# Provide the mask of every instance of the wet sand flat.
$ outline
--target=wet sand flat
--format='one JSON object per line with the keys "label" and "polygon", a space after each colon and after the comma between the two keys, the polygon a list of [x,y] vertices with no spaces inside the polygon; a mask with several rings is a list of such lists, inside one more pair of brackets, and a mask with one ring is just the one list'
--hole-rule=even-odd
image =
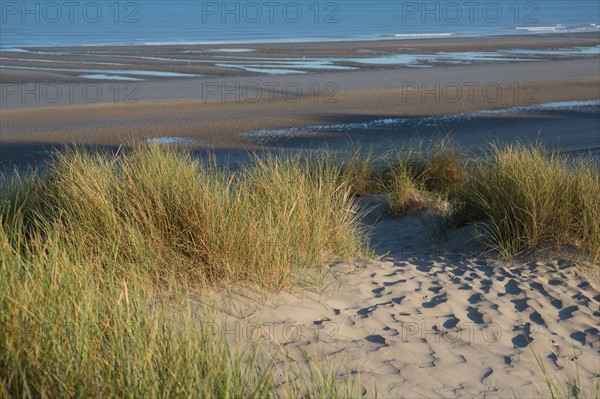
{"label": "wet sand flat", "polygon": [[[529,35],[480,39],[466,38],[362,41],[307,43],[278,43],[222,45],[170,45],[120,46],[48,47],[17,49],[6,48],[2,50],[0,77],[3,83],[48,82],[82,82],[105,81],[111,77],[134,81],[159,80],[166,78],[187,78],[235,76],[260,76],[266,74],[300,74],[316,72],[339,72],[352,70],[395,69],[400,65],[404,67],[419,67],[437,65],[451,65],[457,62],[476,60],[491,62],[546,59],[563,59],[573,55],[580,56],[583,49],[592,50],[592,55],[597,52],[598,39],[596,33],[573,33],[554,35]],[[142,71],[153,71],[145,76]],[[452,59],[451,54],[457,55],[457,59]]]}
{"label": "wet sand flat", "polygon": [[[25,165],[45,156],[48,148],[64,144],[95,145],[114,147],[153,138],[182,137],[193,150],[219,150],[260,149],[266,146],[321,145],[325,136],[330,139],[351,134],[359,141],[373,142],[376,138],[367,131],[337,132],[335,136],[308,132],[285,142],[256,140],[248,132],[366,122],[385,118],[446,116],[483,110],[505,109],[553,102],[598,100],[600,91],[600,57],[587,57],[530,61],[484,62],[450,65],[431,65],[426,68],[409,68],[390,65],[363,65],[360,69],[273,76],[236,72],[240,76],[222,75],[197,78],[157,79],[138,82],[87,82],[71,76],[72,82],[42,83],[63,75],[47,72],[2,69],[2,106],[0,112],[1,142],[0,163]],[[501,49],[557,49],[598,44],[597,37],[589,34],[529,37],[489,38],[483,43],[470,39],[418,40],[363,42],[274,44],[247,45],[254,52],[229,54],[238,57],[256,56],[291,57],[348,56],[359,52],[364,56],[402,51],[419,53],[441,51],[491,51]],[[597,124],[593,116],[585,118],[547,112],[542,115],[530,114],[498,121],[505,133],[514,125],[514,138],[526,133],[530,136],[550,130],[563,143],[575,148],[585,148],[595,141],[596,135],[591,133]],[[215,54],[214,47],[128,46],[129,47],[28,49],[33,52],[71,51],[100,53],[128,55],[156,51],[173,53],[194,52],[205,58]],[[493,137],[492,119],[471,118],[467,124],[444,123],[441,129],[450,129],[464,141],[474,137]],[[428,129],[406,126],[386,133],[387,140],[408,137]],[[10,53],[10,57],[49,57],[44,54]],[[11,76],[26,80],[25,84],[11,83]]]}
{"label": "wet sand flat", "polygon": [[[282,94],[275,95],[273,102],[267,94],[260,102],[238,101],[229,97],[227,101],[194,99],[141,101],[137,103],[113,103],[31,108],[29,104],[18,108],[3,108],[0,112],[2,128],[2,162],[26,161],[26,156],[18,148],[23,145],[44,147],[61,144],[116,146],[156,137],[185,137],[193,140],[195,149],[259,149],[262,144],[241,136],[248,132],[317,125],[331,125],[354,122],[363,122],[383,118],[441,116],[487,109],[502,109],[557,101],[596,100],[600,89],[600,79],[593,76],[594,61],[576,61],[559,61],[536,64],[509,64],[500,69],[496,66],[469,66],[443,67],[414,71],[412,75],[395,71],[399,76],[383,76],[378,72],[360,72],[356,78],[350,75],[336,78],[340,87],[350,87],[336,93],[331,102],[323,105],[324,97],[318,101],[310,94],[293,101],[287,101]],[[494,92],[503,94],[495,98],[487,97],[482,90],[475,90],[470,98],[467,86],[461,86],[464,91],[459,101],[448,101],[444,94],[448,83],[461,82],[478,82],[482,85],[494,85]],[[545,115],[537,128],[531,125],[527,130],[536,132],[553,126],[552,119]],[[166,92],[159,87],[165,82],[156,82],[157,87],[146,89],[140,88],[140,93],[159,94]],[[569,118],[574,130],[586,123],[583,119]],[[561,139],[564,144],[572,137],[567,126]],[[522,131],[516,122],[513,129],[516,138]],[[402,87],[403,82],[417,85],[419,89]],[[173,95],[187,95],[184,90],[173,89]],[[476,134],[479,125],[471,123],[468,128]],[[322,77],[315,74],[314,79],[335,79],[335,75]],[[366,80],[372,80],[377,89],[369,89]],[[415,135],[415,129],[406,128],[404,134]],[[390,88],[383,88],[388,84],[382,77],[390,77]],[[453,131],[468,136],[468,131]],[[535,76],[549,79],[534,81]],[[427,92],[423,91],[421,84],[426,85]],[[587,139],[593,141],[594,134]]]}

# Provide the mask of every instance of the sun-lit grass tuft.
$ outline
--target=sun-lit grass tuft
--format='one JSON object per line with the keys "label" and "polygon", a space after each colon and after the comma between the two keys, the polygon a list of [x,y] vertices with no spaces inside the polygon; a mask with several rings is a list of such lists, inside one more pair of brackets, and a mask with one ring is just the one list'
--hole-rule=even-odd
{"label": "sun-lit grass tuft", "polygon": [[3,192],[0,204],[0,395],[4,397],[258,397],[276,396],[270,370],[249,354],[229,345],[226,339],[201,328],[211,320],[196,320],[200,313],[178,311],[173,298],[188,296],[190,291],[244,284],[277,290],[294,284],[304,270],[318,268],[334,260],[364,255],[367,242],[360,223],[361,213],[355,206],[347,183],[336,165],[297,157],[266,157],[234,174],[219,168],[212,161],[204,165],[187,153],[156,145],[136,147],[116,155],[73,151],[56,158],[41,177],[16,178]]}
{"label": "sun-lit grass tuft", "polygon": [[456,190],[464,180],[465,172],[463,152],[457,144],[450,139],[445,138],[440,140],[427,143],[421,140],[415,141],[405,148],[397,149],[387,161],[387,167],[381,179],[391,216],[399,216],[412,212],[440,208],[450,193]]}
{"label": "sun-lit grass tuft", "polygon": [[382,168],[386,155],[377,158],[372,151],[364,150],[355,144],[350,143],[349,151],[342,153],[337,153],[327,149],[322,149],[315,154],[315,158],[330,165],[336,165],[340,172],[340,179],[348,184],[352,195],[358,197],[368,195],[379,194],[382,189]]}
{"label": "sun-lit grass tuft", "polygon": [[15,242],[14,231],[3,219],[0,231],[0,395],[7,398],[26,397],[192,397],[220,398],[225,397],[263,397],[271,392],[270,375],[253,362],[241,363],[242,354],[235,348],[230,348],[225,339],[203,330],[190,314],[177,314],[169,300],[149,280],[123,272],[121,262],[102,255],[94,260],[84,254],[64,249],[64,241],[45,238],[31,244],[30,248],[15,248],[10,242]]}
{"label": "sun-lit grass tuft", "polygon": [[594,263],[600,261],[600,200],[600,168],[592,161],[574,160],[555,152],[548,152],[541,146],[512,145],[505,147],[493,146],[488,157],[474,168],[463,190],[464,199],[468,213],[486,218],[485,235],[488,244],[508,257],[523,251],[531,252],[543,249],[573,247],[582,249]]}
{"label": "sun-lit grass tuft", "polygon": [[457,143],[448,138],[444,138],[429,144],[428,148],[420,152],[426,157],[418,167],[420,169],[417,178],[422,181],[424,185],[428,190],[439,193],[448,194],[449,192],[458,188],[464,179],[465,171],[465,153]]}
{"label": "sun-lit grass tuft", "polygon": [[400,216],[412,212],[427,209],[427,203],[426,194],[422,191],[419,185],[406,167],[402,164],[398,163],[389,170],[386,180],[387,184],[386,199],[388,203],[389,213],[393,216]]}
{"label": "sun-lit grass tuft", "polygon": [[22,219],[19,237],[36,237],[36,242],[48,240],[59,241],[66,256],[76,256],[84,259],[117,262],[125,269],[149,275],[159,280],[176,276],[187,281],[212,284],[227,280],[248,282],[278,289],[293,282],[294,274],[303,268],[316,268],[333,259],[359,256],[365,248],[358,211],[351,198],[349,185],[336,165],[321,160],[309,161],[299,156],[256,158],[253,164],[234,174],[219,168],[212,162],[202,164],[186,153],[155,145],[135,148],[119,155],[95,154],[76,151],[61,156],[51,164],[44,179],[33,178],[12,185],[5,197],[4,220]]}

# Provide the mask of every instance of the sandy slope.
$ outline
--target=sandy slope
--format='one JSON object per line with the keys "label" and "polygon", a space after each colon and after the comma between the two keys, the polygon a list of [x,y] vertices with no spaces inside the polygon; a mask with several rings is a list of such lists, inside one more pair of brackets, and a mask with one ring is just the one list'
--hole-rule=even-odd
{"label": "sandy slope", "polygon": [[417,215],[395,220],[382,219],[375,225],[374,240],[380,250],[390,252],[386,258],[361,265],[352,273],[348,265],[337,265],[326,283],[320,283],[321,289],[310,289],[271,296],[266,300],[249,301],[247,296],[236,295],[228,310],[227,327],[227,336],[242,343],[258,344],[278,360],[280,370],[291,360],[302,363],[307,355],[313,360],[335,362],[342,367],[338,371],[341,379],[346,368],[361,372],[361,383],[368,397],[376,393],[380,397],[483,397],[541,397],[535,383],[545,390],[534,355],[540,356],[550,373],[564,380],[568,373],[578,373],[582,382],[589,387],[600,378],[600,341],[598,328],[600,295],[597,285],[567,263],[559,261],[529,262],[503,262],[481,255],[476,243],[468,240],[474,235],[473,227],[460,230],[441,246],[430,245],[421,220]]}

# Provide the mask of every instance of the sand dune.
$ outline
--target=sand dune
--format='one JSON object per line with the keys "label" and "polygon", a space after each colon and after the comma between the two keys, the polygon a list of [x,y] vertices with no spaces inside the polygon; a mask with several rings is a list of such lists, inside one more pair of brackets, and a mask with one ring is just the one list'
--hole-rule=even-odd
{"label": "sand dune", "polygon": [[227,308],[227,335],[239,342],[257,344],[283,364],[291,360],[302,364],[307,356],[314,361],[333,361],[339,365],[338,378],[343,379],[345,371],[358,372],[367,397],[447,397],[545,397],[547,393],[536,357],[541,359],[548,372],[564,382],[569,374],[578,374],[584,386],[592,387],[600,377],[600,341],[598,327],[600,292],[597,285],[570,264],[562,261],[499,261],[496,257],[483,255],[473,237],[473,226],[459,230],[441,246],[430,243],[420,216],[411,215],[395,220],[384,218],[375,223],[374,241],[380,250],[389,251],[388,257],[361,265],[338,265],[334,267],[328,281],[319,285],[324,290],[310,289],[270,296],[267,300],[250,301],[239,294],[234,296],[235,307]]}

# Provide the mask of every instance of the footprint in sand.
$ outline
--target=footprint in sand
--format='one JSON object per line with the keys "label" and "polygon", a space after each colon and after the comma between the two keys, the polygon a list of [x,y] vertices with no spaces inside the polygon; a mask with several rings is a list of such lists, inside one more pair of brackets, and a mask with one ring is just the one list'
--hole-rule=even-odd
{"label": "footprint in sand", "polygon": [[481,294],[477,293],[474,294],[473,294],[468,298],[468,302],[471,304],[476,304],[482,301],[482,297]]}
{"label": "footprint in sand", "polygon": [[583,345],[587,344],[586,343],[586,335],[584,332],[580,331],[576,331],[572,333],[571,332],[570,336],[573,340],[577,341]]}
{"label": "footprint in sand", "polygon": [[384,346],[388,346],[386,342],[385,338],[380,335],[370,335],[365,337],[365,340],[370,343],[378,345],[382,347]]}
{"label": "footprint in sand", "polygon": [[591,301],[591,299],[584,295],[580,292],[579,292],[574,295],[571,297],[575,300],[580,304],[587,307]]}
{"label": "footprint in sand", "polygon": [[516,334],[512,339],[512,341],[514,348],[525,348],[533,341],[533,337],[531,335],[531,323],[524,323],[526,324],[514,326],[513,330]]}
{"label": "footprint in sand", "polygon": [[543,296],[548,297],[550,297],[549,293],[547,292],[542,284],[537,282],[531,282],[530,285],[530,287],[540,292]]}
{"label": "footprint in sand", "polygon": [[400,283],[404,283],[408,280],[404,279],[402,279],[392,282],[383,282],[383,284],[386,288],[387,287],[393,286]]}
{"label": "footprint in sand", "polygon": [[569,319],[573,317],[573,313],[579,309],[578,305],[574,305],[563,309],[559,311],[559,320],[563,321]]}
{"label": "footprint in sand", "polygon": [[379,298],[382,297],[383,294],[382,293],[385,289],[385,287],[379,287],[381,288],[376,288],[370,291],[375,294],[375,298]]}
{"label": "footprint in sand", "polygon": [[493,369],[489,368],[484,372],[484,373],[480,381],[483,385],[485,379],[489,377],[494,372]]}
{"label": "footprint in sand", "polygon": [[508,295],[518,295],[522,292],[518,285],[515,279],[510,279],[505,285],[505,293],[501,296]]}
{"label": "footprint in sand", "polygon": [[470,306],[467,309],[468,312],[467,317],[475,323],[480,324],[484,324],[483,316],[484,315],[475,308]]}
{"label": "footprint in sand", "polygon": [[447,331],[456,327],[460,321],[460,319],[459,319],[453,315],[452,315],[450,319],[446,320],[443,324],[443,326]]}
{"label": "footprint in sand", "polygon": [[440,293],[438,292],[441,291],[443,287],[439,286],[434,286],[427,289],[435,294],[436,294]]}
{"label": "footprint in sand", "polygon": [[545,321],[544,320],[540,313],[536,311],[534,311],[529,317],[531,321],[538,325],[546,325]]}
{"label": "footprint in sand", "polygon": [[406,297],[407,296],[402,296],[400,297],[392,298],[392,303],[399,305]]}
{"label": "footprint in sand", "polygon": [[559,286],[557,285],[566,286],[568,285],[565,282],[558,279],[552,279],[548,281],[548,284],[554,286]]}
{"label": "footprint in sand", "polygon": [[488,294],[493,284],[491,280],[485,279],[480,281],[481,289],[484,293]]}
{"label": "footprint in sand", "polygon": [[[583,331],[579,331],[573,332],[570,336],[573,340],[577,341],[584,345],[590,341],[590,344],[599,339],[599,330],[593,327],[587,329]],[[590,338],[588,341],[588,335]]]}
{"label": "footprint in sand", "polygon": [[558,309],[562,309],[563,305],[562,301],[558,299],[554,298],[549,302],[554,306],[554,307]]}
{"label": "footprint in sand", "polygon": [[528,307],[527,300],[528,302],[529,298],[524,298],[520,299],[516,299],[510,301],[515,305],[515,311],[520,313],[521,312],[525,311]]}
{"label": "footprint in sand", "polygon": [[447,294],[443,293],[445,294],[438,295],[434,297],[429,301],[423,303],[422,306],[425,308],[433,308],[439,305],[440,304],[447,302]]}

